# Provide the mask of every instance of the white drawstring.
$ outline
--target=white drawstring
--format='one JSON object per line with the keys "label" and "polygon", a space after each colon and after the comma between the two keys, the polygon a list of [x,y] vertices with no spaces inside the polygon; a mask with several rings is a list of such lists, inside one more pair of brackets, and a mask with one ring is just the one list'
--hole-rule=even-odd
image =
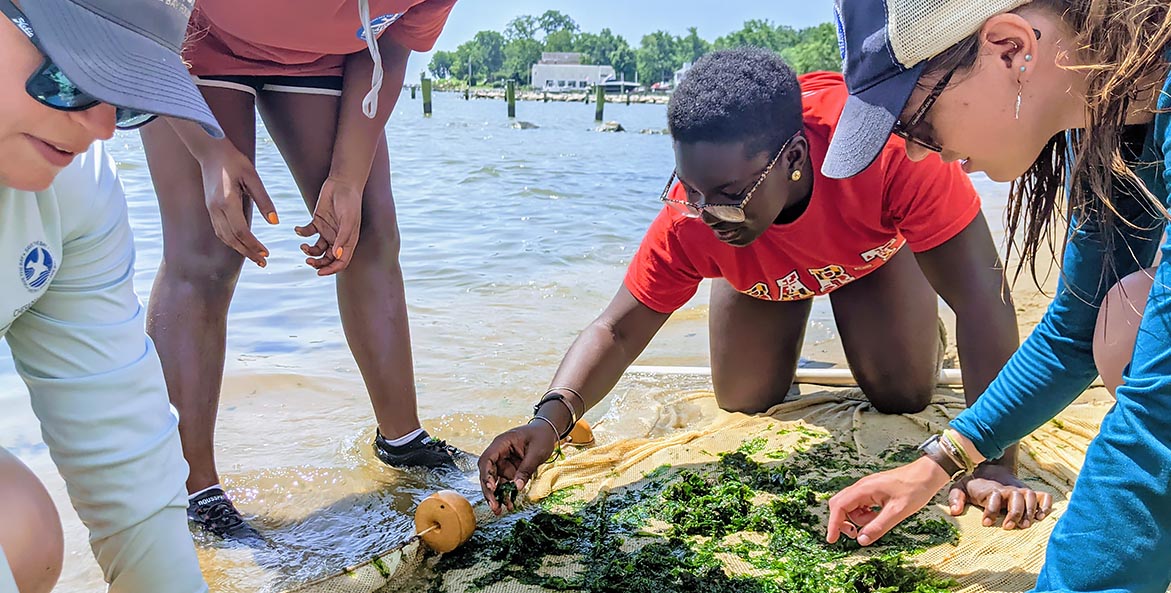
{"label": "white drawstring", "polygon": [[374,68],[372,78],[371,89],[363,100],[363,112],[370,120],[376,117],[378,106],[378,98],[383,82],[384,71],[380,54],[372,27],[369,4],[369,0],[359,0],[359,15],[362,22],[363,29],[369,52],[374,63]]}

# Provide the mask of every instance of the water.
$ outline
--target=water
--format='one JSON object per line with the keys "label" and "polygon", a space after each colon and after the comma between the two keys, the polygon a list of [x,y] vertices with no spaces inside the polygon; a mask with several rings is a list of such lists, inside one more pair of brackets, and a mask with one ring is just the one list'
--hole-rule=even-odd
{"label": "water", "polygon": [[[465,449],[480,452],[494,435],[526,418],[571,341],[613,296],[643,233],[660,208],[657,198],[674,166],[669,137],[637,133],[665,127],[665,106],[607,104],[606,119],[620,121],[630,133],[608,134],[594,132],[594,106],[580,103],[519,103],[518,119],[539,125],[539,129],[512,129],[502,101],[464,101],[461,95],[438,93],[433,118],[422,118],[420,103],[404,95],[388,126],[420,407],[425,427]],[[309,218],[274,144],[261,131],[257,167],[281,215],[281,226],[257,225],[256,232],[272,253],[267,270],[246,264],[230,314],[227,370],[218,426],[217,447],[220,471],[243,511],[253,513],[280,551],[204,548],[200,556],[214,591],[256,590],[255,563],[277,573],[271,581],[293,581],[317,575],[326,567],[346,565],[404,537],[410,530],[409,510],[426,494],[443,485],[474,494],[476,484],[469,478],[434,479],[387,469],[371,456],[372,411],[341,331],[333,280],[320,278],[304,264],[293,227]],[[12,370],[6,347],[0,354],[0,444],[21,457],[46,481],[66,521],[67,560],[59,591],[96,591],[102,579],[41,439],[23,386]],[[158,212],[137,134],[119,134],[109,145],[120,166],[138,246],[136,283],[146,301],[163,248]],[[706,287],[672,319],[637,363],[673,365],[707,365]],[[607,414],[610,433],[642,435],[655,423],[655,401],[669,397],[684,384],[646,377],[625,379],[591,419]],[[815,304],[804,356],[834,362],[843,361],[826,299]],[[992,227],[999,228],[1005,187],[977,179]]]}

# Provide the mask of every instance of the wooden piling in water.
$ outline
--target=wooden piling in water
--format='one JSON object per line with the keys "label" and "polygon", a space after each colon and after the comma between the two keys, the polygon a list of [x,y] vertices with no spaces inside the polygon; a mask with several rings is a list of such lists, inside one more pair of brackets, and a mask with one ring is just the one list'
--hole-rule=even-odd
{"label": "wooden piling in water", "polygon": [[605,88],[601,85],[596,85],[596,101],[595,120],[601,123],[604,119],[605,93]]}
{"label": "wooden piling in water", "polygon": [[511,80],[507,82],[506,91],[506,98],[508,109],[508,118],[516,118],[516,103],[515,82]]}
{"label": "wooden piling in water", "polygon": [[432,114],[432,80],[428,78],[424,78],[421,82],[423,99],[423,111],[425,117],[430,117]]}

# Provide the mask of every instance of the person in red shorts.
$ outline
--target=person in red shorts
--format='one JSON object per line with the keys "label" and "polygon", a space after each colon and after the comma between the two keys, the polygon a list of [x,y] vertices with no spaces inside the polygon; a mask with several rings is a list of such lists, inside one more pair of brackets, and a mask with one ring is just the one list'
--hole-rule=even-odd
{"label": "person in red shorts", "polygon": [[190,496],[189,520],[220,536],[240,537],[255,535],[224,493],[215,464],[213,434],[224,366],[227,313],[244,258],[264,267],[270,252],[249,230],[253,206],[270,224],[278,224],[278,215],[254,168],[257,109],[286,163],[313,218],[295,231],[308,241],[300,247],[320,276],[335,275],[342,326],[368,390],[378,423],[373,449],[382,462],[398,467],[451,467],[464,454],[425,433],[418,417],[402,271],[398,260],[400,241],[392,192],[385,126],[400,93],[410,52],[431,50],[456,0],[198,0],[182,56],[227,137],[216,142],[192,124],[177,120],[160,121],[142,129],[142,137],[163,220],[164,253],[149,305],[148,330],[160,353],[171,400],[179,412],[183,451],[191,469],[187,485]]}
{"label": "person in red shorts", "polygon": [[[670,99],[668,118],[677,167],[661,198],[667,205],[651,224],[619,290],[604,312],[580,334],[565,356],[532,421],[498,436],[479,458],[481,487],[494,513],[502,509],[493,492],[500,481],[512,481],[521,489],[578,417],[602,399],[672,314],[691,298],[704,278],[713,278],[709,312],[712,377],[717,403],[728,412],[761,413],[784,400],[793,381],[813,297],[828,294],[849,366],[872,406],[883,413],[915,413],[928,406],[936,383],[939,348],[937,294],[956,312],[965,391],[969,405],[984,389],[1018,345],[1015,310],[1003,282],[1003,269],[973,186],[961,168],[932,157],[917,163],[908,160],[900,139],[891,140],[874,165],[857,177],[839,181],[821,176],[821,165],[848,94],[841,74],[815,73],[799,77],[773,52],[748,48],[715,52],[698,61]],[[959,515],[969,499],[985,507],[989,525],[1003,502],[1030,492],[1015,476],[1015,458],[985,466],[951,492],[951,511]]]}

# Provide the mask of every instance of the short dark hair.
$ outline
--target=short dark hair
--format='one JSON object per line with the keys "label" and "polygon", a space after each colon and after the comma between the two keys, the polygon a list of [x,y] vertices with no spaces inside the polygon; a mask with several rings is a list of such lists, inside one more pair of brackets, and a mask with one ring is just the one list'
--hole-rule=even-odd
{"label": "short dark hair", "polygon": [[724,143],[745,142],[749,155],[754,156],[762,152],[779,150],[785,141],[803,127],[801,92],[796,73],[776,52],[759,48],[744,47],[710,52],[697,61],[672,95],[668,108],[668,127],[674,140],[684,143],[705,142]]}

